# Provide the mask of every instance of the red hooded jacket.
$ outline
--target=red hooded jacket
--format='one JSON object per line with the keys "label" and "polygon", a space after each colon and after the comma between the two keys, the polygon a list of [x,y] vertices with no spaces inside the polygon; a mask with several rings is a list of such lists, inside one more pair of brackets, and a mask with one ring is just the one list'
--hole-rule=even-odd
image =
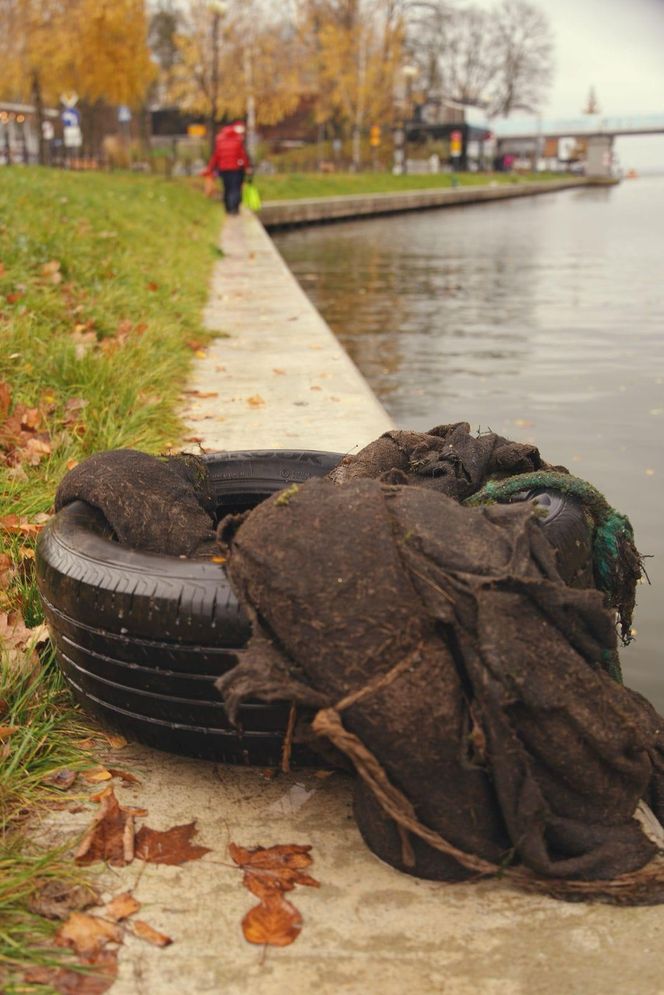
{"label": "red hooded jacket", "polygon": [[210,175],[216,170],[222,171],[229,170],[245,169],[250,166],[250,161],[243,142],[244,128],[238,121],[223,127],[216,137],[215,148],[205,171],[205,175]]}

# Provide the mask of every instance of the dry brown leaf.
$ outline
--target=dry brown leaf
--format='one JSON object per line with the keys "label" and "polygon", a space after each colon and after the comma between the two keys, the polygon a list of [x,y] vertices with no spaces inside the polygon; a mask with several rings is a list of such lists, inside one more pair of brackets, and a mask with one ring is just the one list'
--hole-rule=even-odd
{"label": "dry brown leaf", "polygon": [[[113,791],[113,786],[107,783],[101,790],[96,792],[88,797],[89,801],[94,802],[99,802],[105,797],[109,796]],[[125,811],[129,811],[126,808]]]}
{"label": "dry brown leaf", "polygon": [[73,784],[77,775],[75,771],[64,768],[47,775],[44,779],[42,783],[46,784],[64,791],[69,789]]}
{"label": "dry brown leaf", "polygon": [[0,553],[0,589],[5,589],[8,587],[15,575],[12,558],[7,553]]}
{"label": "dry brown leaf", "polygon": [[286,375],[286,371],[280,368],[273,368],[273,373],[276,375]]}
{"label": "dry brown leaf", "polygon": [[75,855],[76,863],[86,865],[99,860],[107,861],[111,866],[124,866],[133,859],[133,849],[128,860],[126,842],[133,826],[133,815],[120,805],[112,789],[101,798],[99,811],[86,835],[82,841]]}
{"label": "dry brown leaf", "polygon": [[169,945],[174,941],[168,936],[158,931],[142,920],[134,920],[128,925],[135,936],[159,947],[164,947]]}
{"label": "dry brown leaf", "polygon": [[125,919],[137,912],[141,907],[141,903],[128,891],[117,896],[113,899],[105,906],[104,911],[105,915],[115,921],[120,921]]}
{"label": "dry brown leaf", "polygon": [[61,926],[56,935],[56,945],[72,947],[77,953],[87,955],[96,953],[109,942],[122,943],[122,931],[117,924],[79,911],[71,912],[65,923]]}
{"label": "dry brown leaf", "polygon": [[186,390],[182,392],[187,395],[199,398],[210,398],[219,396],[218,392],[212,391],[190,390]]}
{"label": "dry brown leaf", "polygon": [[0,531],[2,531],[29,536],[36,535],[43,529],[43,525],[38,523],[28,521],[27,517],[16,515],[18,514],[11,514],[0,517]]}
{"label": "dry brown leaf", "polygon": [[99,904],[99,893],[90,885],[73,884],[67,880],[50,879],[43,883],[29,901],[29,907],[31,911],[50,919],[67,919],[73,911],[80,911]]}
{"label": "dry brown leaf", "polygon": [[90,783],[96,783],[109,780],[114,776],[109,770],[100,767],[100,768],[83,773],[83,778]]}
{"label": "dry brown leaf", "polygon": [[302,870],[314,861],[310,854],[311,846],[295,844],[276,845],[268,848],[258,847],[248,849],[231,842],[229,852],[234,862],[244,870],[243,883],[248,890],[260,899],[260,905],[251,909],[243,919],[242,926],[245,937],[251,943],[284,946],[294,942],[302,927],[302,918],[297,909],[283,897],[284,892],[292,891],[297,884],[318,888],[319,883]]}
{"label": "dry brown leaf", "polygon": [[313,859],[310,855],[311,845],[288,844],[276,845],[268,848],[258,847],[249,849],[230,842],[229,852],[234,862],[245,869],[265,869],[273,871],[278,871],[284,869],[299,869],[309,866],[313,863]]}
{"label": "dry brown leaf", "polygon": [[105,738],[112,749],[117,750],[124,748],[127,744],[127,739],[123,736],[119,734],[103,732],[99,733]]}
{"label": "dry brown leaf", "polygon": [[302,917],[297,909],[280,895],[270,896],[249,911],[242,920],[242,927],[245,938],[248,942],[259,945],[286,946],[292,944],[302,930]]}
{"label": "dry brown leaf", "polygon": [[0,612],[0,651],[4,652],[9,666],[19,672],[30,672],[38,663],[38,658],[35,652],[35,647],[49,637],[44,625],[30,629],[26,627],[19,612]]}
{"label": "dry brown leaf", "polygon": [[187,861],[199,859],[211,850],[199,845],[191,845],[191,839],[196,832],[195,821],[188,824],[179,825],[165,831],[159,831],[143,826],[136,835],[135,856],[139,859],[152,863],[174,865],[179,865]]}
{"label": "dry brown leaf", "polygon": [[57,260],[53,260],[48,262],[43,265],[41,270],[42,274],[48,276],[60,271],[61,267],[61,263]]}
{"label": "dry brown leaf", "polygon": [[96,349],[99,345],[96,333],[93,331],[88,331],[84,332],[79,330],[79,326],[76,326],[76,329],[69,335],[74,345],[76,359],[81,360],[92,350]]}
{"label": "dry brown leaf", "polygon": [[113,768],[109,768],[108,771],[112,778],[120,778],[124,783],[137,784],[141,784],[140,779],[131,773],[120,769]]}
{"label": "dry brown leaf", "polygon": [[0,725],[0,741],[8,738],[19,730],[21,726],[9,725]]}
{"label": "dry brown leaf", "polygon": [[265,401],[260,394],[256,394],[247,398],[247,403],[250,407],[255,408],[261,407],[265,405]]}
{"label": "dry brown leaf", "polygon": [[23,975],[24,981],[30,984],[39,984],[48,985],[61,995],[102,995],[111,987],[117,976],[117,950],[102,949],[94,955],[79,958],[79,965],[91,969],[86,973],[66,967],[51,967],[39,966],[28,969]]}

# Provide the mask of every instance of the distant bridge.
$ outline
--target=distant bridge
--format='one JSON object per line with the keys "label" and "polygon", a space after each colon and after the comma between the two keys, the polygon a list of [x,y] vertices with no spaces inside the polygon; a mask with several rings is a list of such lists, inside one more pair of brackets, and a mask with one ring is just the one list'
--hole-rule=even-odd
{"label": "distant bridge", "polygon": [[563,138],[567,137],[582,138],[597,136],[604,136],[614,138],[618,136],[664,134],[664,114],[615,117],[594,114],[572,119],[542,119],[534,117],[510,120],[494,121],[489,127],[499,141],[529,138]]}
{"label": "distant bridge", "polygon": [[604,177],[612,175],[614,138],[621,136],[664,134],[664,114],[613,117],[594,114],[570,119],[549,119],[536,117],[496,120],[490,123],[469,121],[471,125],[489,128],[494,135],[498,154],[527,154],[535,158],[540,155],[544,141],[568,138],[583,140],[586,148],[585,165],[586,176]]}

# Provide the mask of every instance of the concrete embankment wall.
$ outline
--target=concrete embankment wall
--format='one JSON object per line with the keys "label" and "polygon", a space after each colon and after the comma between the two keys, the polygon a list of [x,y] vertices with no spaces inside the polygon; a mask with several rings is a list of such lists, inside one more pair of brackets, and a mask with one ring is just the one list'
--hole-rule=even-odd
{"label": "concrete embankment wall", "polygon": [[552,181],[495,184],[483,186],[463,186],[452,188],[417,190],[393,193],[350,195],[265,202],[260,213],[260,219],[267,230],[294,226],[411,211],[484,202],[549,193],[576,187],[590,185],[595,182],[584,177]]}

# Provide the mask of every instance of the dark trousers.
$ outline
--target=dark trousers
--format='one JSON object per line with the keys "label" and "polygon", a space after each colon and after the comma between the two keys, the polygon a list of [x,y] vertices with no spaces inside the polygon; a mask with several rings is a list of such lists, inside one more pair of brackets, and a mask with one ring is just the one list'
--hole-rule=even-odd
{"label": "dark trousers", "polygon": [[235,170],[221,170],[220,175],[223,185],[223,200],[226,211],[230,214],[237,214],[240,206],[244,173],[244,169],[237,169]]}

